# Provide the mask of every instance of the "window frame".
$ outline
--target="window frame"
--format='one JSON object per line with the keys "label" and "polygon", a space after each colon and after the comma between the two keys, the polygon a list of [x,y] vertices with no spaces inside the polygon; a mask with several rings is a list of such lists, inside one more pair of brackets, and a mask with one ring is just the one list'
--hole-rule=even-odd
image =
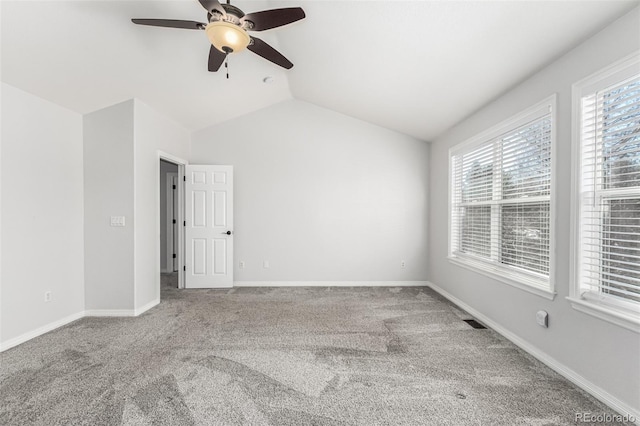
{"label": "window frame", "polygon": [[[473,271],[514,287],[550,300],[555,298],[555,263],[556,242],[555,238],[556,216],[556,175],[557,93],[548,97],[484,131],[449,149],[448,184],[448,253],[447,257],[450,263]],[[455,195],[453,185],[454,157],[470,151],[524,125],[542,117],[549,115],[551,122],[550,175],[549,216],[549,274],[548,279],[539,279],[533,272],[529,273],[518,268],[475,259],[471,256],[454,254],[453,243],[452,215]],[[499,233],[500,229],[491,229],[492,235]]]}
{"label": "window frame", "polygon": [[[570,241],[570,257],[571,261],[570,276],[570,295],[566,298],[576,310],[630,330],[640,333],[640,304],[621,299],[604,296],[584,291],[580,281],[582,265],[582,224],[581,219],[582,201],[581,192],[583,176],[582,169],[582,142],[581,138],[582,130],[581,123],[582,115],[581,104],[583,98],[618,83],[626,80],[640,73],[640,51],[637,51],[577,82],[572,85],[572,116],[571,177],[572,181],[571,192],[571,215],[572,223]],[[624,189],[613,191],[624,193]]]}

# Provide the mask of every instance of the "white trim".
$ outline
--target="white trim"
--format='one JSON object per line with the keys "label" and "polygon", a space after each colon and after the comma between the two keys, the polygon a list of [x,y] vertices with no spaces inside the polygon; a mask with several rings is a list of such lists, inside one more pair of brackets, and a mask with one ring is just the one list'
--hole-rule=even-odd
{"label": "white trim", "polygon": [[[640,51],[636,51],[596,72],[576,82],[572,86],[572,92],[578,90],[592,92],[608,86],[622,80],[628,78],[626,69],[640,64]],[[623,76],[619,77],[621,73]]]}
{"label": "white trim", "polygon": [[162,159],[172,163],[180,165],[184,165],[188,164],[188,161],[176,156],[167,153],[160,150],[157,151],[157,152],[159,159]]}
{"label": "white trim", "polygon": [[63,326],[84,317],[85,313],[81,311],[45,325],[4,342],[0,343],[0,352],[1,352],[26,342],[36,337],[40,336]]}
{"label": "white trim", "polygon": [[[0,352],[1,352],[26,342],[34,338],[54,330],[71,322],[87,317],[137,317],[154,307],[160,304],[160,299],[156,299],[139,308],[135,309],[98,309],[82,311],[23,334],[15,338],[0,343]],[[367,286],[372,287],[426,287],[430,283],[427,281],[234,281],[234,287],[363,287]]]}
{"label": "white trim", "polygon": [[620,414],[632,416],[636,419],[637,424],[640,424],[640,411],[632,407],[600,387],[591,382],[565,365],[533,345],[473,308],[433,283],[428,281],[428,286],[441,295],[459,307],[479,320],[485,325],[492,329],[525,351],[580,388],[587,392]]}
{"label": "white trim", "polygon": [[557,195],[557,178],[558,174],[557,165],[557,152],[558,140],[557,136],[558,128],[558,96],[555,92],[549,99],[551,103],[551,164],[550,189],[549,246],[549,276],[548,287],[544,289],[551,297],[551,301],[555,296],[556,270],[557,266],[556,262],[557,258],[557,228],[558,214],[556,213],[558,208]]}
{"label": "white trim", "polygon": [[424,287],[428,286],[428,281],[234,281],[234,287]]}
{"label": "white trim", "polygon": [[569,256],[570,260],[569,271],[570,275],[569,286],[569,293],[571,297],[580,294],[579,287],[579,279],[581,267],[581,259],[579,245],[578,241],[581,237],[581,219],[580,190],[582,177],[580,171],[582,167],[580,141],[580,98],[578,82],[572,85],[571,121],[571,183],[570,206],[570,219],[572,226],[570,226],[570,251]]}
{"label": "white trim", "polygon": [[557,94],[555,93],[537,103],[504,120],[484,131],[454,146],[449,149],[449,157],[471,149],[478,145],[480,145],[498,137],[511,130],[547,114],[552,114],[553,120],[553,125],[555,125],[555,113],[557,102]]}
{"label": "white trim", "polygon": [[[178,226],[178,289],[185,289],[186,275],[185,269],[180,267],[186,265],[185,226]],[[178,199],[178,224],[183,223],[185,219],[185,171],[186,163],[178,165],[178,189],[177,193]]]}
{"label": "white trim", "polygon": [[4,351],[19,345],[39,336],[55,330],[74,321],[87,317],[137,317],[160,303],[160,299],[156,299],[137,309],[111,310],[88,310],[79,312],[50,323],[36,329],[23,334],[0,344],[0,352]]}
{"label": "white trim", "polygon": [[90,310],[85,311],[84,316],[87,317],[135,317],[135,310],[131,309],[96,309]]}
{"label": "white trim", "polygon": [[550,300],[554,300],[556,293],[544,287],[539,285],[532,279],[525,278],[524,274],[511,274],[502,268],[492,268],[492,266],[484,262],[473,262],[466,259],[462,261],[460,257],[452,256],[448,257],[449,262],[456,265],[496,280],[511,286]]}
{"label": "white trim", "polygon": [[[556,161],[557,149],[557,92],[509,118],[470,138],[450,148],[448,152],[449,158],[448,181],[448,258],[450,262],[515,287],[550,300],[555,299],[556,248],[557,197],[556,193],[557,179]],[[548,114],[550,115],[551,125],[551,161],[549,207],[549,277],[542,283],[528,277],[524,274],[519,274],[516,270],[512,272],[512,268],[506,265],[502,267],[495,267],[489,263],[481,262],[476,262],[457,256],[453,253],[452,236],[453,179],[452,175],[453,167],[453,157],[486,143],[518,127]],[[496,200],[492,200],[485,205],[496,205]],[[507,203],[515,202],[510,199],[503,202]],[[491,247],[495,247],[492,242]]]}
{"label": "white trim", "polygon": [[[447,195],[447,255],[448,256],[453,252],[452,244],[452,206],[453,202],[452,198],[453,190],[452,192],[453,182],[453,157],[451,152],[449,149],[448,156],[448,161],[447,176],[448,180]],[[427,229],[430,227],[430,219],[428,222]]]}
{"label": "white trim", "polygon": [[621,310],[617,310],[606,305],[580,298],[570,297],[566,297],[573,308],[579,311],[635,332],[640,334],[640,320],[637,314],[626,314]]}
{"label": "white trim", "polygon": [[[165,251],[166,249],[166,256],[165,260],[167,266],[161,271],[166,272],[174,272],[174,264],[178,262],[177,256],[173,259],[174,251],[174,234],[178,229],[179,224],[177,214],[179,209],[178,206],[178,173],[176,172],[168,172],[165,175],[166,194],[165,207],[166,220],[165,224],[166,242]],[[175,218],[175,224],[171,221]],[[180,239],[176,237],[177,243]],[[164,226],[161,222],[160,227]],[[173,187],[175,184],[175,190]]]}
{"label": "white trim", "polygon": [[633,67],[637,68],[640,63],[640,50],[635,52],[588,76],[572,84],[571,115],[571,179],[570,216],[572,224],[570,228],[570,266],[569,295],[567,299],[576,310],[630,330],[640,333],[640,315],[633,312],[583,297],[580,281],[582,265],[581,246],[582,242],[581,199],[582,166],[581,161],[582,156],[581,135],[581,100],[585,94],[600,90],[619,81],[623,81],[638,70],[628,71]]}
{"label": "white trim", "polygon": [[158,298],[134,310],[134,316],[138,316],[156,306],[160,303],[160,299]]}
{"label": "white trim", "polygon": [[84,316],[89,317],[136,317],[154,307],[160,303],[160,299],[156,299],[138,308],[134,309],[105,309],[89,310],[85,311]]}
{"label": "white trim", "polygon": [[[184,221],[184,186],[185,166],[189,164],[188,161],[168,153],[158,150],[157,153],[156,176],[159,176],[160,165],[158,161],[163,160],[176,164],[178,167],[178,183],[177,187],[178,207],[178,215],[177,219],[179,224]],[[185,272],[181,266],[185,265],[185,253],[184,230],[184,226],[178,226],[178,254],[177,258],[178,268],[178,288],[182,289],[185,288]],[[159,226],[163,226],[160,223],[160,208],[159,204],[160,190],[160,182],[157,178],[156,189],[157,200],[156,203],[157,207],[156,212],[156,223],[158,227],[156,258],[158,263],[156,270],[160,270],[159,264],[160,254],[160,231]],[[158,298],[159,296],[159,278],[158,276]]]}

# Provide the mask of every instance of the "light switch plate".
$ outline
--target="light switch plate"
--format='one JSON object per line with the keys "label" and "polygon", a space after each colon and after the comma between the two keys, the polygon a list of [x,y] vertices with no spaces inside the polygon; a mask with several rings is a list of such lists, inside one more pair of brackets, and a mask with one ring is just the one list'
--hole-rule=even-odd
{"label": "light switch plate", "polygon": [[110,221],[110,225],[113,227],[124,227],[125,225],[125,217],[123,216],[111,216]]}

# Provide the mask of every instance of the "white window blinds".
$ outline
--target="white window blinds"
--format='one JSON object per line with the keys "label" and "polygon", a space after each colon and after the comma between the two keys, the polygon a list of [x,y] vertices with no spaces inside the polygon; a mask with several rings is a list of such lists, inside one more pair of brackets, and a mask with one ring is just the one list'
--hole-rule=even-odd
{"label": "white window blinds", "polygon": [[640,75],[635,75],[600,89],[580,94],[580,149],[581,153],[580,182],[580,250],[579,283],[581,295],[640,305]]}
{"label": "white window blinds", "polygon": [[484,264],[496,271],[518,276],[524,283],[549,288],[550,262],[550,221],[552,150],[552,112],[549,104],[514,124],[497,130],[498,135],[478,141],[467,148],[453,149],[451,157],[451,202],[450,255],[460,260]]}

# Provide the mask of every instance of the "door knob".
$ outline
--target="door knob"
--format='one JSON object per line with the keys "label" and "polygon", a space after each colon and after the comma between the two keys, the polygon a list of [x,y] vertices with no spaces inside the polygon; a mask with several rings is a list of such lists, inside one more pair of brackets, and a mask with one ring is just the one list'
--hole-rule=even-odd
{"label": "door knob", "polygon": [[232,231],[225,231],[227,232],[223,232],[223,234],[230,235],[232,235]]}

